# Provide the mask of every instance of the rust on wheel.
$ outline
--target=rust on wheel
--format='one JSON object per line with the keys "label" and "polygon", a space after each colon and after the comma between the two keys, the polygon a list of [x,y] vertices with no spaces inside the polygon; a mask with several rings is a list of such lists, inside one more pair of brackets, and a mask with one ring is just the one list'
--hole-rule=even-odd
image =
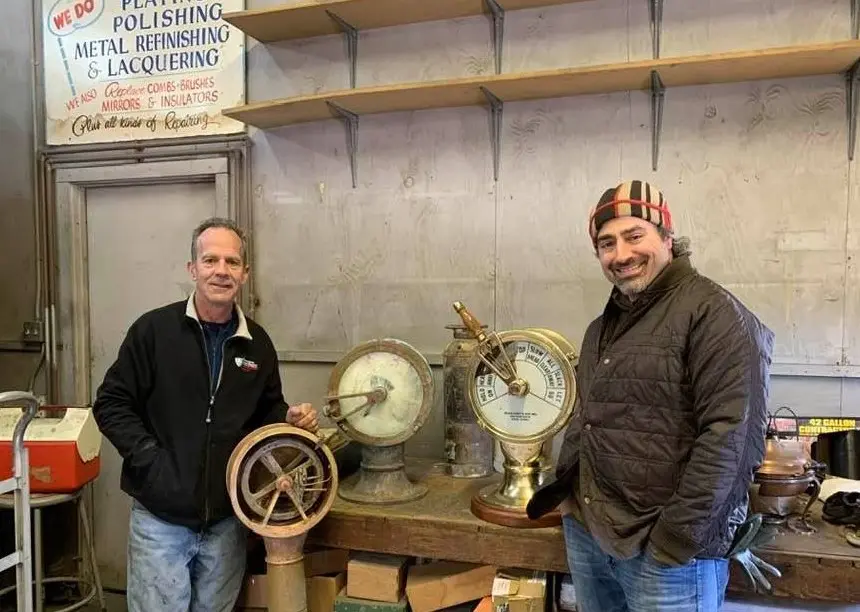
{"label": "rust on wheel", "polygon": [[334,501],[338,483],[336,461],[330,449],[313,434],[285,423],[278,423],[262,427],[252,432],[239,442],[230,457],[226,474],[228,491],[235,514],[249,529],[266,538],[290,538],[306,533],[326,515]]}

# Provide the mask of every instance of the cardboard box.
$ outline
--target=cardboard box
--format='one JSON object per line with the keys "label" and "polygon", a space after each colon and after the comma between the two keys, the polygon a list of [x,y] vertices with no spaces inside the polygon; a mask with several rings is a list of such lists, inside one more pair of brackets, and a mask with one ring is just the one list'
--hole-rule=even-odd
{"label": "cardboard box", "polygon": [[[346,572],[341,572],[334,575],[309,577],[306,581],[307,612],[333,612],[335,599],[343,589],[346,582]],[[237,607],[247,612],[260,610],[264,611],[268,609],[267,575],[247,575],[237,602]]]}
{"label": "cardboard box", "polygon": [[411,567],[408,573],[406,591],[409,604],[413,612],[431,612],[480,599],[491,594],[497,571],[495,567],[456,562],[440,561]]}
{"label": "cardboard box", "polygon": [[237,601],[237,607],[246,610],[267,610],[267,605],[266,574],[248,574],[245,579]]}
{"label": "cardboard box", "polygon": [[331,575],[347,571],[350,554],[348,549],[325,548],[309,549],[304,554],[305,575],[309,577],[323,575]]}
{"label": "cardboard box", "polygon": [[492,600],[494,612],[543,612],[545,606],[546,586],[546,574],[542,571],[516,570],[500,570],[496,576],[492,588]]}
{"label": "cardboard box", "polygon": [[307,579],[307,596],[308,612],[333,612],[337,596],[342,592],[346,582],[346,572],[341,572],[333,575],[319,576],[314,576]]}
{"label": "cardboard box", "polygon": [[351,598],[394,603],[400,602],[404,595],[407,558],[402,556],[389,555],[358,552],[348,561],[346,595]]}
{"label": "cardboard box", "polygon": [[334,612],[407,612],[408,608],[406,597],[402,597],[398,602],[383,602],[349,597],[346,593],[342,591],[335,601]]}

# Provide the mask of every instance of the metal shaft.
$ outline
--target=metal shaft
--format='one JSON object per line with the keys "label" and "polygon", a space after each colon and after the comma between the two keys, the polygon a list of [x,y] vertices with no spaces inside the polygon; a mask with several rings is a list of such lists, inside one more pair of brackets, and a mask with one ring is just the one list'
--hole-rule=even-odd
{"label": "metal shaft", "polygon": [[32,584],[33,580],[30,507],[29,468],[28,452],[24,445],[24,438],[26,430],[38,411],[39,405],[37,398],[30,393],[20,392],[0,392],[0,405],[18,403],[26,403],[27,411],[17,423],[13,433],[13,477],[17,482],[14,491],[14,509],[16,552],[18,556],[16,572],[16,584],[18,612],[32,612],[33,608]]}

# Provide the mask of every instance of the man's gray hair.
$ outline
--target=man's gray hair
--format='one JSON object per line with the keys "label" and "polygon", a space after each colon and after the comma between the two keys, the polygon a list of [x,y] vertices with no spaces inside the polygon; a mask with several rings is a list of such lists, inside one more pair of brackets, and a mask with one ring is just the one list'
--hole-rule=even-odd
{"label": "man's gray hair", "polygon": [[657,227],[658,233],[663,240],[670,237],[673,239],[672,253],[674,257],[679,257],[685,255],[692,255],[690,238],[685,236],[675,237],[673,232],[662,227]]}
{"label": "man's gray hair", "polygon": [[240,255],[245,264],[246,246],[246,237],[244,232],[233,220],[220,217],[211,217],[200,223],[194,230],[192,234],[191,249],[191,260],[196,262],[197,256],[197,243],[201,234],[207,230],[213,228],[221,228],[231,230],[239,237],[241,242]]}
{"label": "man's gray hair", "polygon": [[690,237],[682,236],[673,239],[673,244],[672,251],[674,257],[678,257],[692,254]]}

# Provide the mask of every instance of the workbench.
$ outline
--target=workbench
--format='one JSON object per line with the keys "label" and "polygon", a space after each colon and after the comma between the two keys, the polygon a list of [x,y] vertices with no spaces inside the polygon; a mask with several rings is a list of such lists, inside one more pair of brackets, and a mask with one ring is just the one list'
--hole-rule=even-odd
{"label": "workbench", "polygon": [[[409,458],[407,472],[411,479],[425,482],[430,490],[423,498],[412,502],[383,506],[359,505],[337,498],[328,515],[309,533],[308,541],[315,544],[339,548],[566,573],[568,571],[561,527],[518,529],[492,524],[477,518],[470,512],[470,500],[479,489],[500,479],[500,474],[478,479],[456,479],[446,475],[444,463]],[[783,578],[773,578],[774,597],[860,603],[860,549],[852,547],[844,538],[844,529],[822,521],[820,515],[821,503],[815,503],[811,521],[818,531],[812,535],[801,535],[776,527],[773,540],[755,549],[756,554],[782,570]],[[731,562],[730,593],[753,593],[751,587],[739,564]]]}

